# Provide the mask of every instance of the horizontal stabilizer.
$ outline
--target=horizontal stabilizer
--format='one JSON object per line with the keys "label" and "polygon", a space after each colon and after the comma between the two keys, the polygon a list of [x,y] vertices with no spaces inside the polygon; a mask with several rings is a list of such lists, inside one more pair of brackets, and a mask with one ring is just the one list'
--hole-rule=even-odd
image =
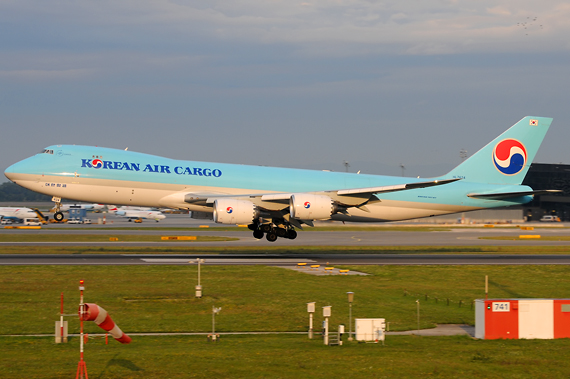
{"label": "horizontal stabilizer", "polygon": [[490,199],[495,200],[499,200],[524,196],[547,194],[558,193],[563,192],[560,190],[536,190],[532,191],[507,192],[499,193],[493,193],[471,194],[467,195],[472,198]]}

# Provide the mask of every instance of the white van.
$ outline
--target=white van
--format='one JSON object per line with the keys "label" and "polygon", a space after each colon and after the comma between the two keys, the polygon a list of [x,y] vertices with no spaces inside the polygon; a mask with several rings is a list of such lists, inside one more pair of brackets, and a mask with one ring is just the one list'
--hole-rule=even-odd
{"label": "white van", "polygon": [[559,222],[561,221],[559,217],[551,215],[545,215],[539,220],[542,222]]}
{"label": "white van", "polygon": [[24,221],[24,225],[29,226],[40,226],[42,225],[40,220],[38,219],[40,218],[25,218]]}

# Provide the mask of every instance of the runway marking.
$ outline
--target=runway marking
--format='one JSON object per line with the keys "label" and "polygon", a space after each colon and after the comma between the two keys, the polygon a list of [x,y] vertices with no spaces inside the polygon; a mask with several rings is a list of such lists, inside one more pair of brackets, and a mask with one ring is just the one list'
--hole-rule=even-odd
{"label": "runway marking", "polygon": [[[211,259],[205,258],[205,264],[224,264],[239,263],[262,264],[291,263],[296,263],[301,262],[312,263],[316,261],[310,259],[296,258],[268,258],[264,259],[248,258],[213,258]],[[140,260],[150,263],[194,263],[190,259],[170,258],[143,258]]]}
{"label": "runway marking", "polygon": [[342,270],[337,268],[331,267],[320,267],[315,270],[308,268],[304,266],[281,266],[281,268],[288,269],[299,272],[312,275],[323,276],[346,275],[368,276],[369,274],[357,271],[347,270]]}

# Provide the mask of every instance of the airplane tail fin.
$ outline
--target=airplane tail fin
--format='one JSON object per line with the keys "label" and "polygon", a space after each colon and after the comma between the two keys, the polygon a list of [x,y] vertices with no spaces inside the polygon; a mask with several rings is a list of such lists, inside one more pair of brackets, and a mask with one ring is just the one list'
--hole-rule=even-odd
{"label": "airplane tail fin", "polygon": [[552,121],[552,118],[527,116],[521,120],[477,152],[451,171],[444,177],[460,178],[466,181],[473,182],[499,184],[512,185],[521,184],[535,156]]}

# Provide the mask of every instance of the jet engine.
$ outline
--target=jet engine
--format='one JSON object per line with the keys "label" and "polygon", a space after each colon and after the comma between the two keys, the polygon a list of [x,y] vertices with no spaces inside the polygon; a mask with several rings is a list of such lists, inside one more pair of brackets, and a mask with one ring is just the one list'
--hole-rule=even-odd
{"label": "jet engine", "polygon": [[332,199],[327,196],[308,194],[293,194],[290,199],[290,214],[292,218],[303,220],[308,220],[329,219],[331,215],[337,212],[337,208]]}
{"label": "jet engine", "polygon": [[213,219],[216,223],[229,224],[250,224],[255,219],[259,217],[259,212],[256,206],[252,203],[248,201],[229,199],[218,199],[214,201],[213,212]]}

